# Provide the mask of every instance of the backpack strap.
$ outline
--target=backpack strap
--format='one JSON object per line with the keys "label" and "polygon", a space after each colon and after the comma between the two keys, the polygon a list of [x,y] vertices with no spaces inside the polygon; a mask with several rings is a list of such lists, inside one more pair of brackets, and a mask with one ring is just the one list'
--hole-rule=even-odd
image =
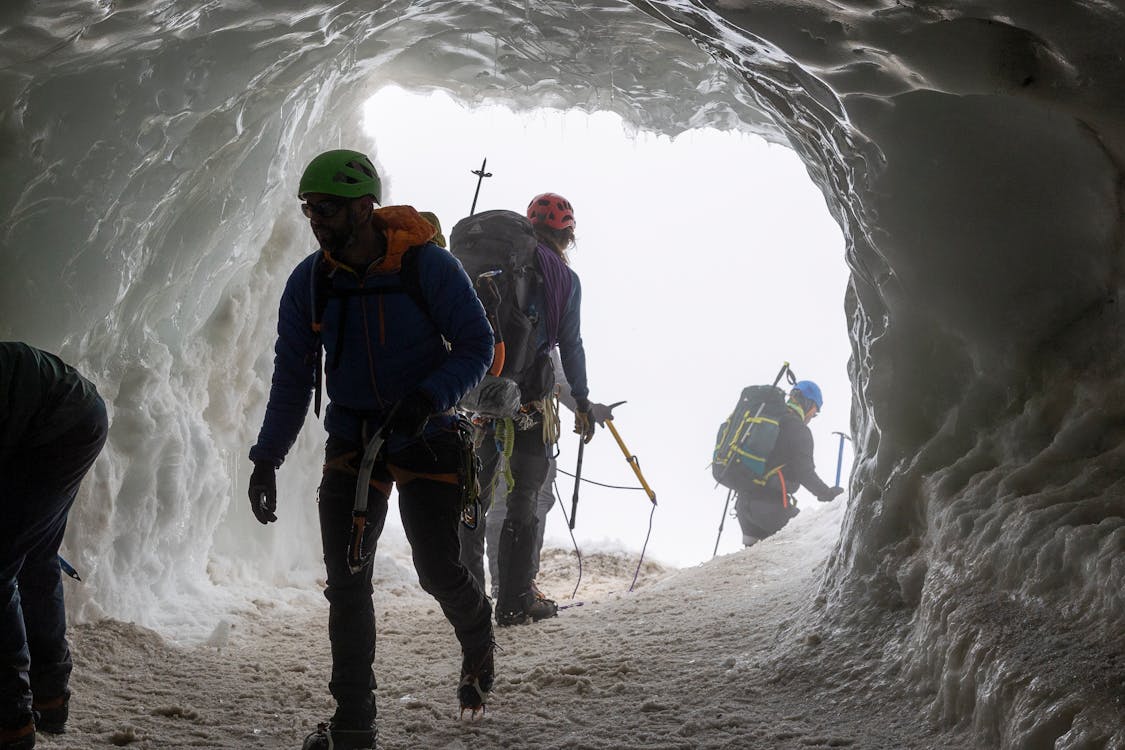
{"label": "backpack strap", "polygon": [[[319,419],[322,399],[324,363],[323,358],[324,345],[321,336],[324,314],[329,300],[334,298],[343,299],[360,296],[400,293],[405,293],[437,328],[437,323],[422,292],[417,256],[420,245],[409,248],[403,255],[398,275],[400,283],[354,289],[336,289],[332,281],[336,268],[331,268],[322,255],[316,256],[310,284],[312,314],[311,327],[318,338],[315,356],[314,393],[314,413]],[[330,367],[334,369],[339,366],[343,345],[343,336],[346,320],[347,306],[342,304],[334,357]]]}
{"label": "backpack strap", "polygon": [[321,337],[322,321],[328,300],[331,294],[333,269],[329,269],[322,254],[314,259],[313,268],[310,280],[310,296],[312,312],[311,327],[317,338],[315,349],[314,390],[314,413],[319,419],[322,399],[323,379],[323,347]]}

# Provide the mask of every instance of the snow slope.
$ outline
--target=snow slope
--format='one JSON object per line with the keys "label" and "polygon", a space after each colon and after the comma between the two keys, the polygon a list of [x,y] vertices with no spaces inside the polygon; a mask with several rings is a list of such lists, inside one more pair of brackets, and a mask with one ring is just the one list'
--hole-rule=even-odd
{"label": "snow slope", "polygon": [[[860,649],[845,635],[817,623],[817,592],[843,512],[841,505],[809,510],[784,531],[758,546],[691,569],[674,570],[646,564],[634,592],[628,592],[637,556],[602,553],[586,557],[577,606],[563,611],[558,619],[499,631],[498,679],[488,714],[475,724],[459,720],[455,691],[460,660],[451,631],[433,602],[414,584],[391,574],[376,586],[380,639],[376,665],[381,748],[738,748],[964,748],[965,738],[925,716],[926,696],[902,694],[887,673],[878,632],[871,631]],[[333,709],[325,688],[329,668],[325,602],[298,596],[284,601],[265,591],[201,645],[176,646],[148,629],[113,621],[78,626],[73,634],[77,668],[71,729],[65,736],[40,740],[44,748],[83,750],[117,744],[140,748],[291,748]],[[577,568],[572,551],[552,549],[545,552],[542,583],[562,598],[572,592]],[[397,554],[383,559],[382,570],[403,571],[407,560]]]}

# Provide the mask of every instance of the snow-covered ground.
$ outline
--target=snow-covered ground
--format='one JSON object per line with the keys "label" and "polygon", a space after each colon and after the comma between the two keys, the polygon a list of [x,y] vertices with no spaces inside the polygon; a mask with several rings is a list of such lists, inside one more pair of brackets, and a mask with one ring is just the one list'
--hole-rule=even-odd
{"label": "snow-covered ground", "polygon": [[[838,532],[843,505],[809,508],[782,532],[757,546],[693,568],[676,570],[645,562],[633,593],[627,592],[637,563],[636,555],[600,553],[585,555],[583,577],[576,599],[570,600],[578,569],[573,550],[549,549],[544,553],[542,586],[570,607],[557,619],[499,631],[498,679],[487,716],[474,724],[459,720],[455,693],[460,659],[452,633],[437,607],[405,574],[399,554],[380,558],[376,597],[379,632],[376,667],[381,748],[787,748],[848,747],[874,749],[967,747],[957,734],[940,731],[919,715],[925,703],[903,692],[881,671],[877,639],[858,652],[809,622],[827,556]],[[305,734],[331,713],[325,603],[316,591],[262,592],[205,643],[183,648],[135,625],[108,620],[72,629],[76,668],[70,732],[58,737],[42,736],[40,746],[57,750],[127,745],[138,748],[297,748]]]}

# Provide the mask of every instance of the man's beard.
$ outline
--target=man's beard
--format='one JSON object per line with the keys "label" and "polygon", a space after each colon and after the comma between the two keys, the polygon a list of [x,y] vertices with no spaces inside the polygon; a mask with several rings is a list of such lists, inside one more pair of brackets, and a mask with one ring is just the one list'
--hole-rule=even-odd
{"label": "man's beard", "polygon": [[335,255],[343,251],[354,240],[354,224],[349,220],[347,229],[337,230],[321,225],[314,229],[314,235],[324,251],[331,255]]}
{"label": "man's beard", "polygon": [[323,226],[313,229],[313,234],[316,238],[316,242],[321,243],[321,250],[331,255],[334,255],[343,251],[351,239],[352,235],[351,226],[345,231],[337,232],[333,229]]}

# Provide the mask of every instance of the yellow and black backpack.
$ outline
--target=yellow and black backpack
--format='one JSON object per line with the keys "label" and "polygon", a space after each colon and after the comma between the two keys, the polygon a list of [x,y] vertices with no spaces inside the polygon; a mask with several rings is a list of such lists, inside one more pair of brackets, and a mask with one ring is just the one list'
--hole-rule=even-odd
{"label": "yellow and black backpack", "polygon": [[765,485],[770,456],[780,434],[780,423],[787,410],[785,392],[773,385],[755,385],[743,388],[737,405],[727,420],[719,428],[713,455],[712,470],[715,480],[724,486],[745,493],[755,485]]}

